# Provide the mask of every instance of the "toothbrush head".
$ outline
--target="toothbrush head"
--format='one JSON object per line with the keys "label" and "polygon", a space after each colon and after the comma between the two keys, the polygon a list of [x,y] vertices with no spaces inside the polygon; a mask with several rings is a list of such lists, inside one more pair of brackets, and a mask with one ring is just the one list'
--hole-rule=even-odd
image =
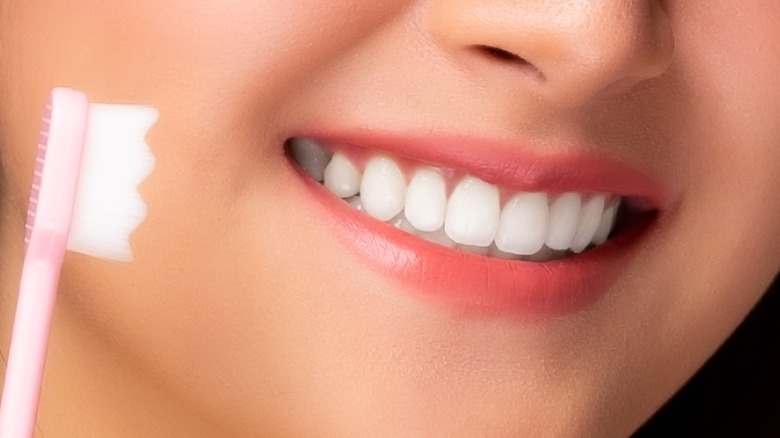
{"label": "toothbrush head", "polygon": [[31,191],[29,199],[25,229],[25,252],[28,248],[34,227],[43,174],[43,168],[45,161],[48,143],[49,131],[51,127],[52,109],[52,96],[50,95],[47,100],[41,124],[32,184],[31,185]]}
{"label": "toothbrush head", "polygon": [[138,105],[110,104],[90,104],[88,121],[77,194],[67,248],[72,251],[114,261],[132,261],[133,255],[129,241],[130,235],[146,217],[146,205],[138,191],[138,186],[154,168],[155,160],[145,140],[146,134],[158,119],[158,111],[153,107]]}

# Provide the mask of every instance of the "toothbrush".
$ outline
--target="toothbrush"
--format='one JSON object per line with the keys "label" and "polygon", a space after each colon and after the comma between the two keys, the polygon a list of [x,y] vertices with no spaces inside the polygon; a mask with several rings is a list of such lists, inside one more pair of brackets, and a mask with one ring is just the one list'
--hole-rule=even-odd
{"label": "toothbrush", "polygon": [[66,88],[56,88],[50,93],[43,118],[27,216],[24,262],[0,409],[0,438],[25,438],[33,436],[51,321],[58,285],[60,269],[67,249],[114,261],[132,261],[132,252],[128,241],[130,233],[146,218],[146,206],[137,191],[137,186],[152,171],[154,158],[145,142],[145,135],[158,118],[157,110],[149,106],[90,104],[82,92]]}

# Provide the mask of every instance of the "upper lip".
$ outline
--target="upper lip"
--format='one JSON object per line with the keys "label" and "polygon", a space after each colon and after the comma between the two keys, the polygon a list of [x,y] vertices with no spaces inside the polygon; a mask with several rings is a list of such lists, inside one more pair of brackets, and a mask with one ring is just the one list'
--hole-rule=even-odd
{"label": "upper lip", "polygon": [[458,172],[463,172],[504,189],[515,191],[558,193],[574,191],[608,193],[641,201],[643,209],[664,210],[670,205],[668,190],[651,174],[625,162],[607,155],[594,152],[592,148],[568,149],[553,153],[539,153],[525,143],[471,137],[467,135],[442,135],[408,134],[393,132],[369,132],[357,130],[349,132],[336,131],[322,132],[308,131],[295,136],[313,138],[328,148],[359,148],[364,150],[385,152],[395,157],[448,168]]}

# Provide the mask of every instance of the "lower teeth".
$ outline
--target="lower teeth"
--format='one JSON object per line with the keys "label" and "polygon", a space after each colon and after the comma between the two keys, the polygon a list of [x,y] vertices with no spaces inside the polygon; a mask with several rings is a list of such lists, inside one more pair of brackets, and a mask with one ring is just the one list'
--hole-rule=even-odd
{"label": "lower teeth", "polygon": [[[536,262],[543,262],[561,259],[575,254],[571,251],[554,250],[544,245],[537,253],[530,255],[519,255],[505,252],[498,249],[494,243],[487,247],[483,247],[470,245],[462,245],[455,242],[446,235],[443,228],[431,232],[427,232],[416,230],[408,221],[405,217],[403,211],[387,222],[385,222],[401,230],[427,241],[444,247],[456,249],[464,252],[478,255],[507,260],[516,260]],[[359,194],[342,200],[346,202],[358,211],[364,211]]]}

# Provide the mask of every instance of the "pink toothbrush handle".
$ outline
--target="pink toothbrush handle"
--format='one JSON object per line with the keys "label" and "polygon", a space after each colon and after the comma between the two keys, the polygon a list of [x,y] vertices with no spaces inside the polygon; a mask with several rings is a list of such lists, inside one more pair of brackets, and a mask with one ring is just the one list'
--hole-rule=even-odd
{"label": "pink toothbrush handle", "polygon": [[51,93],[43,123],[28,211],[25,257],[0,410],[0,438],[30,438],[34,430],[53,309],[56,298],[60,269],[65,253],[72,218],[88,112],[88,101],[82,93],[70,89],[56,88]]}
{"label": "pink toothbrush handle", "polygon": [[16,438],[31,437],[33,433],[44,366],[52,312],[54,305],[61,263],[48,263],[41,261],[33,261],[24,265],[14,325],[14,333],[24,333],[24,336],[14,336],[11,346],[3,393],[3,403],[0,409],[0,438]]}

